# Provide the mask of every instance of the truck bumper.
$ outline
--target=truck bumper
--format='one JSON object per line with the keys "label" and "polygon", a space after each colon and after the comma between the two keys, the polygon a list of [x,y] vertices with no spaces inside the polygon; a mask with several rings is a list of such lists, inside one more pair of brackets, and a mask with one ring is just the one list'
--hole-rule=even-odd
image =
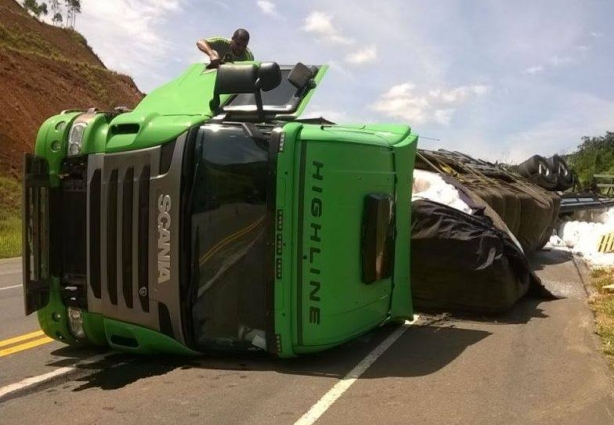
{"label": "truck bumper", "polygon": [[50,187],[48,162],[43,158],[32,155],[26,154],[24,160],[24,171],[22,205],[22,234],[23,246],[22,250],[23,266],[23,281],[25,308],[26,316],[46,306],[49,302],[50,282],[49,225]]}

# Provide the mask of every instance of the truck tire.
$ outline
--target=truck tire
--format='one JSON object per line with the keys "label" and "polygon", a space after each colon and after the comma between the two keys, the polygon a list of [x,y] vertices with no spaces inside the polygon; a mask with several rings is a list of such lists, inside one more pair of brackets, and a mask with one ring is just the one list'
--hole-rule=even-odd
{"label": "truck tire", "polygon": [[536,174],[546,174],[545,168],[550,169],[547,162],[545,158],[539,155],[534,155],[528,159],[518,165],[518,172],[524,177],[528,178]]}
{"label": "truck tire", "polygon": [[572,187],[574,183],[574,178],[573,174],[566,163],[563,158],[555,154],[547,160],[549,165],[554,172],[556,179],[556,186],[555,190],[562,191],[566,190]]}
{"label": "truck tire", "polygon": [[556,176],[552,175],[545,176],[541,174],[535,174],[528,178],[528,179],[535,184],[547,190],[551,191],[556,190],[557,185],[557,181]]}
{"label": "truck tire", "polygon": [[545,158],[539,155],[535,155],[530,158],[518,166],[518,173],[529,180],[547,190],[556,190],[557,184],[558,182],[553,168]]}

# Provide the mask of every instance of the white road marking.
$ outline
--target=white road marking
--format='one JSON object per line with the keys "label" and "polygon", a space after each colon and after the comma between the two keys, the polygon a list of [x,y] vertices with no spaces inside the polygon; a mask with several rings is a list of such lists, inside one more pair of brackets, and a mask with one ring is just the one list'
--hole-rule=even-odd
{"label": "white road marking", "polygon": [[23,381],[0,388],[0,401],[2,397],[8,394],[31,386],[48,380],[53,378],[67,373],[76,369],[73,367],[64,367],[55,370],[46,374],[41,375],[25,379]]}
{"label": "white road marking", "polygon": [[9,394],[35,385],[76,370],[81,366],[97,362],[103,360],[107,354],[91,357],[75,364],[73,367],[65,367],[59,368],[51,372],[38,376],[27,378],[17,383],[11,384],[4,387],[0,388],[0,402],[3,397]]}
{"label": "white road marking", "polygon": [[415,323],[417,316],[414,316],[414,320],[406,322],[398,328],[383,341],[356,366],[340,381],[332,388],[307,412],[298,420],[295,423],[295,425],[313,425],[330,407],[376,360],[408,329],[410,324]]}
{"label": "white road marking", "polygon": [[9,286],[7,287],[0,288],[0,291],[5,290],[17,288],[22,287],[21,283],[20,285]]}

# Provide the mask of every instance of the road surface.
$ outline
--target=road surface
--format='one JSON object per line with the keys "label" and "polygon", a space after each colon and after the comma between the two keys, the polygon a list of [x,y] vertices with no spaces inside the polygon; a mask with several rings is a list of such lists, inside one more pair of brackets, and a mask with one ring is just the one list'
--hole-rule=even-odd
{"label": "road surface", "polygon": [[[536,272],[553,291],[567,298],[547,302],[533,299],[522,300],[509,314],[496,318],[471,320],[439,316],[422,316],[417,323],[403,329],[389,325],[336,350],[291,360],[276,360],[264,356],[252,357],[154,358],[72,349],[52,342],[0,357],[0,421],[3,425],[31,423],[60,424],[202,423],[291,424],[295,423],[342,424],[609,424],[614,423],[614,395],[610,370],[598,350],[600,344],[594,333],[593,315],[586,304],[586,294],[577,266],[566,252],[542,252],[533,262]],[[21,288],[4,289],[21,283],[19,260],[0,260],[0,345],[9,338],[36,331],[35,319],[23,317]],[[56,373],[56,377],[31,385],[40,377]],[[383,351],[382,342],[392,343]]]}

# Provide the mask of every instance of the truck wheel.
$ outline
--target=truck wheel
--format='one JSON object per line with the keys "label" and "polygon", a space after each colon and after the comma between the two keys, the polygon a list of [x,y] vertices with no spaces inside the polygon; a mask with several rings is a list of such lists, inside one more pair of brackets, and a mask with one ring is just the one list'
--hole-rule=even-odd
{"label": "truck wheel", "polygon": [[528,159],[518,165],[518,173],[527,178],[535,174],[540,174],[540,166],[543,168],[545,165],[547,168],[547,162],[542,156],[538,155],[534,155]]}
{"label": "truck wheel", "polygon": [[573,174],[566,163],[563,158],[555,154],[547,160],[549,165],[555,173],[557,181],[556,190],[563,191],[568,189],[572,187],[574,182],[574,178]]}

